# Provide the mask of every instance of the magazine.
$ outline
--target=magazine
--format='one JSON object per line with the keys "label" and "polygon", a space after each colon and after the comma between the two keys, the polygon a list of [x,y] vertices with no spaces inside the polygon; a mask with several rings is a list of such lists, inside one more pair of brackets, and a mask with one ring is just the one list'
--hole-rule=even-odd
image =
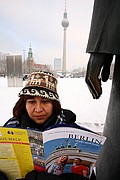
{"label": "magazine", "polygon": [[55,164],[57,164],[57,169],[59,169],[58,164],[60,158],[64,156],[68,157],[67,163],[65,164],[64,168],[60,167],[62,168],[62,173],[67,173],[72,173],[72,167],[74,164],[74,159],[79,159],[82,161],[82,165],[83,165],[88,168],[88,173],[87,177],[89,177],[92,170],[95,166],[98,156],[104,143],[105,143],[106,137],[103,136],[98,134],[91,131],[88,131],[84,129],[79,129],[75,127],[65,125],[62,127],[60,126],[52,128],[43,132],[43,133],[38,131],[28,130],[29,140],[31,145],[31,149],[33,158],[34,165],[35,164],[39,166],[48,172],[51,173],[59,175],[61,172],[59,171],[54,173],[52,168],[56,169]]}
{"label": "magazine", "polygon": [[[45,171],[49,173],[53,173],[52,168],[54,168],[54,174],[69,173],[73,173],[72,168],[74,165],[74,160],[77,159],[81,160],[82,165],[88,168],[88,173],[87,177],[89,177],[91,169],[96,162],[99,154],[104,143],[105,143],[106,137],[86,130],[73,127],[66,125],[68,126],[60,126],[52,128],[42,132],[36,130],[28,129],[26,130],[14,128],[0,128],[0,169],[7,174],[10,180],[15,180],[13,179],[24,177],[26,173],[34,169],[34,168],[38,170],[43,172]],[[59,161],[61,157],[67,157],[67,162],[59,167]]]}

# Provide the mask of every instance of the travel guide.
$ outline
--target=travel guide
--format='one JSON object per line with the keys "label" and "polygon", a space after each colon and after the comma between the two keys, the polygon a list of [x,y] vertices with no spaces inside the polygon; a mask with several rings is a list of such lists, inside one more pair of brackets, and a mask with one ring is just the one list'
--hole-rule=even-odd
{"label": "travel guide", "polygon": [[[62,173],[72,173],[72,168],[74,165],[74,159],[80,159],[81,163],[88,168],[88,177],[92,167],[96,162],[99,154],[107,138],[103,136],[83,128],[74,127],[67,125],[57,126],[50,128],[46,131],[42,132],[36,130],[28,129],[6,128],[1,127],[0,130],[0,169],[7,174],[10,180],[15,180],[13,179],[24,177],[26,173],[34,169],[44,172],[52,173],[51,168],[51,166],[56,167],[52,165],[56,163],[58,167],[60,158],[67,155],[67,161],[62,168]],[[59,170],[58,176],[61,172]]]}

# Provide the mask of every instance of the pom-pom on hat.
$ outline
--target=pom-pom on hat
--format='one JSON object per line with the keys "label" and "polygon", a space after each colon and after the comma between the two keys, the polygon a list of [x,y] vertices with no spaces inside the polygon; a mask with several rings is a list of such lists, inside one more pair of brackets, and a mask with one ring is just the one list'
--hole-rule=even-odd
{"label": "pom-pom on hat", "polygon": [[18,95],[19,97],[22,96],[26,95],[35,96],[40,96],[51,100],[55,100],[59,101],[59,95],[58,97],[56,86],[57,88],[57,80],[52,73],[48,72],[40,71],[36,72],[33,72],[29,77],[27,82],[25,86],[20,92]]}

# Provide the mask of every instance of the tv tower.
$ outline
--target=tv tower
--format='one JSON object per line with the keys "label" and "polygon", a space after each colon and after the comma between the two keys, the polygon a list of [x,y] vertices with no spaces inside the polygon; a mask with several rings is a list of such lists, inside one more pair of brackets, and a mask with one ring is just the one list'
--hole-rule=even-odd
{"label": "tv tower", "polygon": [[62,74],[66,75],[66,32],[68,25],[69,27],[69,22],[67,18],[66,5],[66,0],[65,1],[65,11],[63,15],[63,19],[61,23],[64,29],[64,33],[63,44],[63,57],[62,70]]}

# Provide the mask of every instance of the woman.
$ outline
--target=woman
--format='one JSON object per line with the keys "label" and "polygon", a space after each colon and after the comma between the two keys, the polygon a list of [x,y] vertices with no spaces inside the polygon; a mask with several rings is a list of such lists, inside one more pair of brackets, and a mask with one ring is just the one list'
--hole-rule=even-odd
{"label": "woman", "polygon": [[[30,76],[24,88],[20,91],[19,95],[19,99],[16,103],[13,109],[13,117],[7,121],[4,125],[4,127],[25,128],[25,129],[29,128],[36,129],[42,131],[51,127],[52,126],[59,124],[70,124],[75,125],[76,117],[76,116],[72,111],[64,109],[61,108],[59,97],[57,93],[57,80],[53,75],[52,73],[40,71],[38,72],[33,72]],[[49,173],[44,172],[38,172],[37,170],[33,170],[35,171],[30,172],[26,175],[25,180],[44,180],[49,178],[52,180],[52,179],[56,180],[60,179],[64,179],[68,178],[66,174],[65,177],[61,176],[53,175]],[[72,177],[72,180],[74,179],[73,175],[69,177]]]}
{"label": "woman", "polygon": [[68,156],[66,155],[64,155],[60,157],[57,162],[56,162],[52,164],[51,165],[47,170],[48,173],[59,175],[63,173],[64,172],[64,168],[67,163],[68,159]]}
{"label": "woman", "polygon": [[57,80],[53,75],[52,73],[45,72],[39,71],[41,72],[35,72],[31,74],[24,88],[20,91],[19,96],[20,97],[13,109],[13,118],[12,118],[6,122],[4,126],[7,127],[29,128],[32,128],[37,129],[43,131],[47,128],[53,125],[65,123],[66,124],[74,124],[75,120],[76,120],[76,116],[72,111],[63,109],[62,110],[61,106],[57,92],[56,85],[57,87]]}

